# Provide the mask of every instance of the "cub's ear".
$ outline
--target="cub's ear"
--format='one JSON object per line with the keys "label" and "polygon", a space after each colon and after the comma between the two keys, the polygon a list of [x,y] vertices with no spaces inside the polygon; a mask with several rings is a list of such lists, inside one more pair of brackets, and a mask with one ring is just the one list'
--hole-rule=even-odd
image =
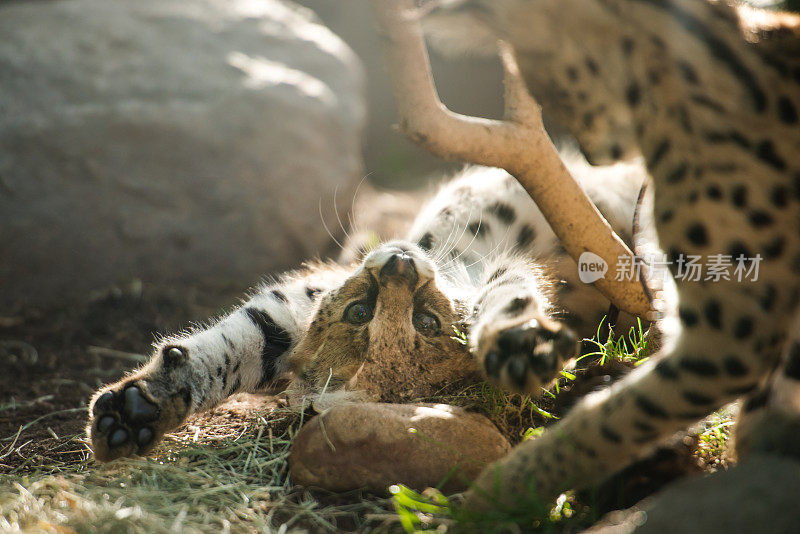
{"label": "cub's ear", "polygon": [[447,56],[455,56],[466,55],[484,57],[497,55],[498,51],[497,43],[498,35],[491,27],[492,18],[491,3],[497,0],[433,0],[422,6],[421,10],[423,31],[434,49]]}

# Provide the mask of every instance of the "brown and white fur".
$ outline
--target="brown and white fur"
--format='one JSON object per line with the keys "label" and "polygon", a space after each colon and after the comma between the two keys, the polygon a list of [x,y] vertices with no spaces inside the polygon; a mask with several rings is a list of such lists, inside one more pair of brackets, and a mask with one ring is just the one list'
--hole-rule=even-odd
{"label": "brown and white fur", "polygon": [[[538,209],[513,178],[499,169],[469,168],[443,186],[418,213],[403,238],[378,245],[351,264],[313,264],[258,287],[237,310],[205,327],[164,339],[157,344],[150,362],[120,381],[102,388],[93,398],[88,431],[96,458],[103,460],[147,452],[190,414],[209,409],[236,392],[281,391],[288,383],[293,397],[305,396],[324,405],[345,397],[351,400],[368,397],[395,401],[427,396],[455,380],[481,380],[481,373],[513,390],[539,393],[575,354],[579,337],[591,335],[609,305],[595,290],[578,282],[575,264],[564,253]],[[594,169],[576,157],[569,157],[569,166],[618,232],[630,240],[635,207],[645,173],[638,162]],[[468,338],[468,347],[456,341],[457,332]]]}

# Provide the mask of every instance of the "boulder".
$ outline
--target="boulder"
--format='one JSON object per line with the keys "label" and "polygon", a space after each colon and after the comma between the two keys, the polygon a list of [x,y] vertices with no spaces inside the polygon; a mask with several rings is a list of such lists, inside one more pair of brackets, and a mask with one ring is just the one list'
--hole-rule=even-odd
{"label": "boulder", "polygon": [[429,487],[438,487],[446,492],[463,491],[485,466],[507,454],[511,446],[489,420],[478,414],[467,412],[461,408],[441,404],[433,405],[364,403],[338,405],[313,418],[298,433],[290,449],[289,464],[293,483],[336,491],[347,491],[362,488],[384,494],[390,485],[401,484],[420,490]]}
{"label": "boulder", "polygon": [[194,284],[205,279],[247,285],[266,272],[289,267],[327,249],[331,239],[319,219],[320,202],[330,228],[338,229],[333,209],[335,196],[343,219],[362,174],[360,147],[365,113],[362,67],[352,51],[308,10],[283,0],[45,0],[0,3],[0,281],[0,305],[55,300],[135,277],[148,282]]}
{"label": "boulder", "polygon": [[719,534],[759,532],[773,534],[796,533],[800,524],[800,509],[797,504],[800,493],[800,462],[794,459],[768,455],[755,455],[724,471],[720,471],[708,476],[689,478],[673,484],[661,492],[630,509],[609,514],[597,525],[588,530],[585,534],[642,534],[687,533]]}

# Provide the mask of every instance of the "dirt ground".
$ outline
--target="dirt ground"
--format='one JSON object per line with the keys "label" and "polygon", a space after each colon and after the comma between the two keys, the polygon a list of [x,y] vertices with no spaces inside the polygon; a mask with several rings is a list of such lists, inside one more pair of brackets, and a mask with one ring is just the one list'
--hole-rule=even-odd
{"label": "dirt ground", "polygon": [[[141,282],[135,281],[126,286],[48,308],[32,308],[23,306],[0,318],[0,357],[4,371],[0,375],[0,472],[18,473],[35,470],[41,466],[68,465],[78,462],[88,454],[88,449],[79,441],[86,421],[85,409],[92,393],[104,383],[116,380],[146,357],[156,334],[173,332],[195,321],[200,321],[221,311],[219,303],[233,304],[239,291],[213,288],[204,291],[179,291],[166,288],[142,287]],[[14,453],[7,454],[10,444],[15,440]]]}

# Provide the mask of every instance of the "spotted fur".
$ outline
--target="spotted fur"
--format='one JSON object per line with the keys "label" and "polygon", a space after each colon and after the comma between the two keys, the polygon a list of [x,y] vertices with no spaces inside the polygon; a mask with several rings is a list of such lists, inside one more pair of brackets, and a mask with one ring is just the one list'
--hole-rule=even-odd
{"label": "spotted fur", "polygon": [[[259,287],[238,309],[207,327],[165,339],[156,346],[151,362],[122,380],[100,390],[93,399],[88,430],[96,458],[106,460],[125,455],[147,453],[162,436],[182,422],[189,414],[209,409],[235,392],[280,391],[290,382],[290,399],[307,398],[317,404],[368,397],[396,401],[430,395],[457,379],[478,381],[481,374],[513,390],[537,392],[554,378],[576,352],[578,336],[591,334],[608,305],[594,290],[577,282],[575,264],[566,256],[535,205],[511,176],[497,169],[470,168],[443,186],[421,209],[402,241],[389,241],[368,252],[366,243],[350,242],[344,257],[363,249],[365,255],[350,266],[336,264],[314,265]],[[567,162],[620,234],[630,239],[636,200],[645,174],[637,162],[596,170],[572,156]],[[468,340],[469,348],[455,340],[457,332]]]}
{"label": "spotted fur", "polygon": [[523,444],[481,476],[470,505],[513,504],[517,495],[536,490],[545,499],[565,489],[590,485],[636,459],[664,438],[738,397],[745,396],[737,440],[740,454],[761,450],[797,449],[786,439],[797,426],[800,386],[795,332],[800,284],[800,194],[800,126],[800,19],[794,15],[769,13],[718,1],[691,0],[468,0],[443,3],[430,17],[431,29],[444,29],[443,37],[464,46],[487,44],[500,37],[514,48],[525,82],[540,102],[575,138],[592,161],[610,161],[641,153],[655,185],[654,212],[660,243],[674,264],[682,255],[762,257],[758,281],[677,282],[681,331],[659,354],[612,388],[589,396],[542,438]]}
{"label": "spotted fur", "polygon": [[[660,242],[673,262],[688,254],[763,257],[757,282],[678,282],[680,331],[660,353],[615,386],[588,396],[545,435],[517,447],[508,457],[482,474],[468,504],[514,505],[518,497],[534,491],[546,499],[565,489],[590,485],[636,459],[665,438],[730,401],[744,396],[737,440],[742,455],[754,450],[791,451],[798,404],[797,308],[800,301],[800,164],[796,156],[800,151],[800,50],[797,17],[773,15],[703,0],[464,0],[444,3],[432,16],[450,37],[463,32],[469,44],[491,46],[499,36],[512,44],[527,84],[546,109],[572,134],[592,162],[607,162],[640,154],[654,182],[654,216]],[[296,378],[317,388],[328,370],[326,385],[343,386],[358,360],[339,376],[319,358],[327,342],[364,343],[356,357],[373,347],[414,350],[435,345],[450,350],[437,335],[425,336],[413,321],[424,277],[430,294],[449,302],[425,309],[443,325],[468,325],[471,352],[485,373],[511,388],[536,389],[567,352],[556,354],[553,339],[546,354],[529,351],[529,339],[554,338],[564,327],[540,290],[546,280],[530,269],[514,267],[532,259],[555,267],[559,279],[575,275],[520,189],[503,173],[488,174],[465,185],[454,181],[422,211],[405,241],[380,247],[354,268],[316,268],[258,291],[249,303],[209,329],[174,338],[158,348],[149,365],[124,380],[101,390],[94,399],[89,430],[96,456],[101,460],[144,451],[191,412],[207,408],[231,392],[273,387],[297,353]],[[374,316],[391,318],[325,338],[353,302],[347,285],[364,288],[357,297]],[[586,288],[570,283],[570,290],[552,292],[556,306],[575,312],[592,308],[568,305],[568,299]],[[417,278],[413,283],[396,273],[380,276],[390,262],[412,262]],[[312,354],[294,352],[311,333],[319,335]],[[604,209],[612,222],[620,201]],[[601,209],[606,198],[592,196]],[[384,298],[387,315],[377,313]],[[627,224],[614,224],[624,234]]]}

